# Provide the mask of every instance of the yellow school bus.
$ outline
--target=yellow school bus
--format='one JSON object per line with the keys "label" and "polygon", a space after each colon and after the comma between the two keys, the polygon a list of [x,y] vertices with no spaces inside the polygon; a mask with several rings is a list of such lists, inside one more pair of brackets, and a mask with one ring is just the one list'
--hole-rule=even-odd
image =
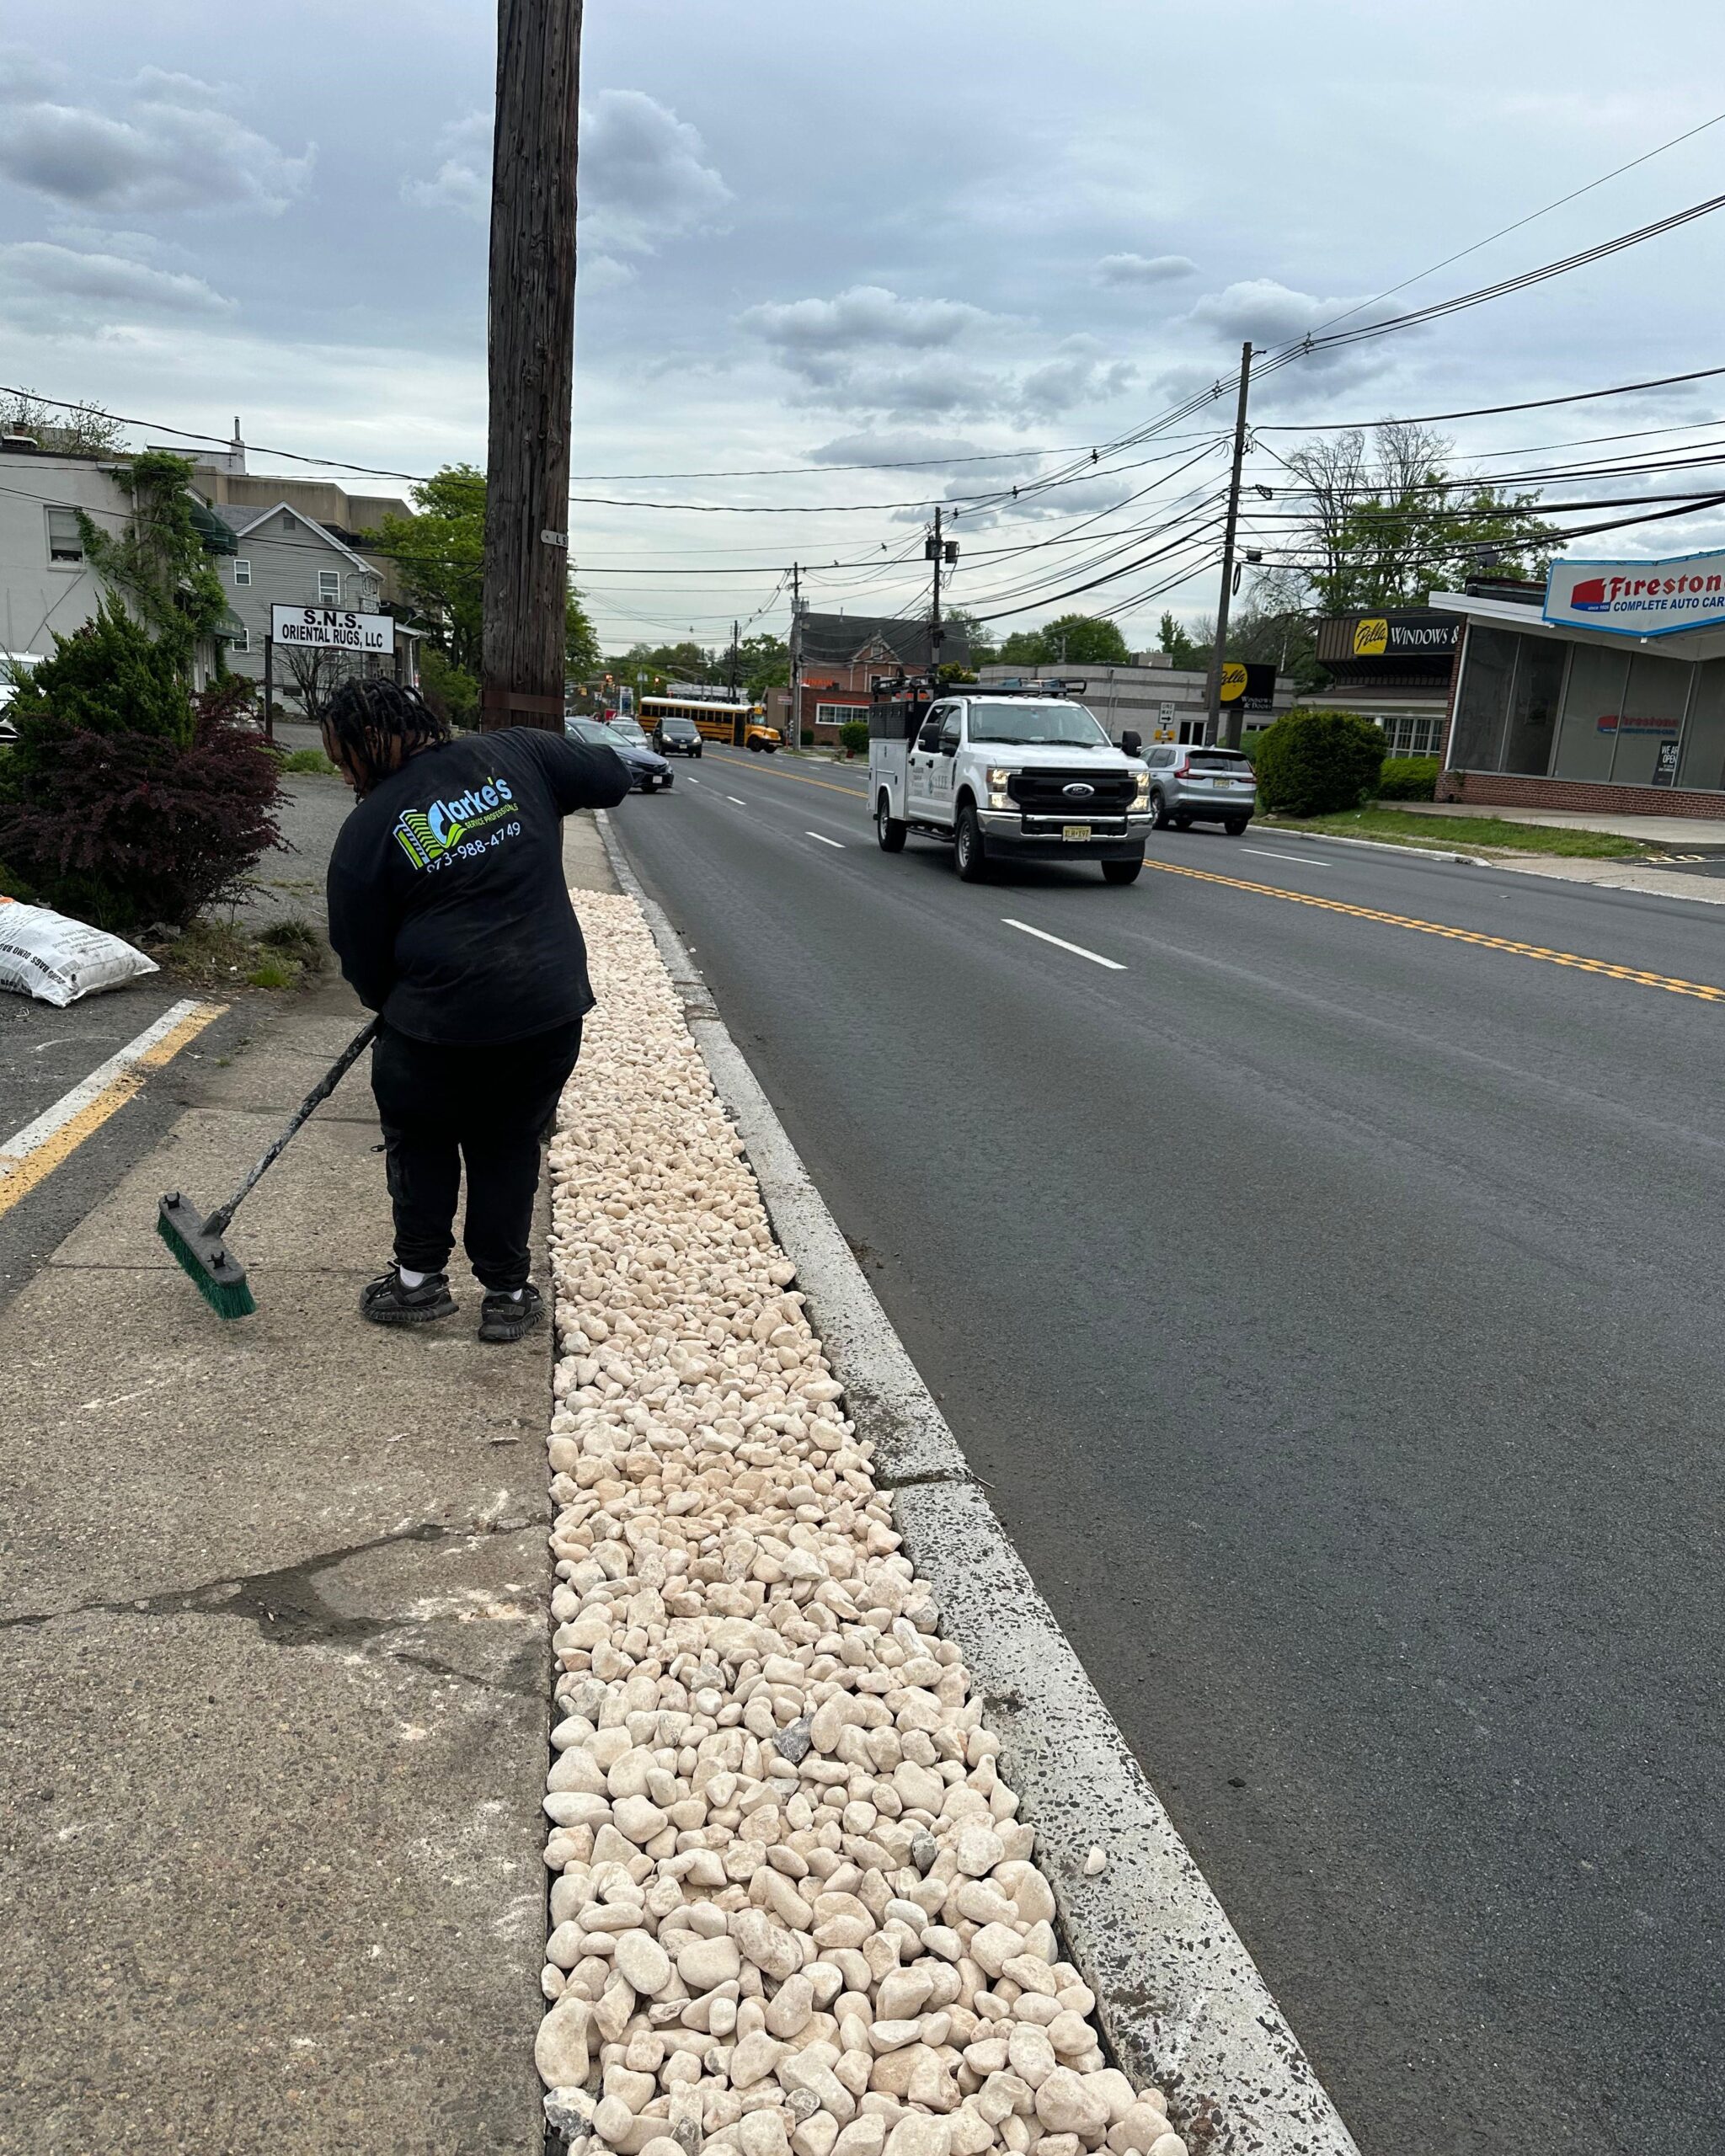
{"label": "yellow school bus", "polygon": [[651,737],[664,719],[674,717],[692,721],[703,739],[772,753],[782,744],[779,732],[764,722],[763,706],[713,698],[667,695],[643,696],[640,707],[640,724]]}

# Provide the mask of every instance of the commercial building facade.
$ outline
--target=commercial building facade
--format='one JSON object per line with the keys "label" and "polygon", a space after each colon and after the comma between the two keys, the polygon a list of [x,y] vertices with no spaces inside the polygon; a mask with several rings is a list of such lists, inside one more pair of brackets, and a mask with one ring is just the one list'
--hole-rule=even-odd
{"label": "commercial building facade", "polygon": [[1329,685],[1300,700],[1309,707],[1350,711],[1369,718],[1383,730],[1388,755],[1437,755],[1444,746],[1451,677],[1462,626],[1455,615],[1429,607],[1394,609],[1326,617],[1316,624],[1316,656],[1330,677]]}
{"label": "commercial building facade", "polygon": [[[1725,557],[1686,558],[1681,563],[1555,563],[1546,592],[1516,600],[1477,592],[1432,594],[1432,606],[1461,621],[1439,798],[1489,805],[1725,817]],[[1602,625],[1606,599],[1572,601],[1572,591],[1608,588],[1612,578],[1577,574],[1591,569],[1615,572],[1624,587],[1681,584],[1695,574],[1715,590],[1661,595],[1669,604],[1662,613],[1627,611],[1648,602],[1632,595],[1623,600],[1625,627]],[[1708,559],[1715,569],[1699,573],[1690,565]]]}
{"label": "commercial building facade", "polygon": [[[1168,742],[1183,745],[1204,742],[1207,725],[1207,672],[1178,669],[1167,664],[1122,665],[1071,664],[1044,670],[1049,675],[1085,683],[1081,700],[1117,742],[1128,730],[1137,733],[1144,743]],[[1277,675],[1271,693],[1254,698],[1243,714],[1243,730],[1248,734],[1268,725],[1292,705],[1294,684],[1290,677]],[[1029,679],[1024,666],[992,664],[979,668],[979,680],[984,686]],[[1271,679],[1266,669],[1263,686],[1269,690]],[[1225,694],[1236,685],[1225,682]]]}

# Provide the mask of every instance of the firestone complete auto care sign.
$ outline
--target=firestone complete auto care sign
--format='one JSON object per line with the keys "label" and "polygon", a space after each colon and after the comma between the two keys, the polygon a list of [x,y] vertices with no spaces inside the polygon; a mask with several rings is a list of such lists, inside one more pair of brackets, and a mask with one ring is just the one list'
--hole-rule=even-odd
{"label": "firestone complete auto care sign", "polygon": [[272,637],[278,644],[293,647],[332,647],[357,654],[393,654],[395,622],[391,616],[309,606],[278,605],[272,606]]}
{"label": "firestone complete auto care sign", "polygon": [[1542,616],[1549,623],[1640,638],[1725,625],[1725,553],[1717,552],[1655,561],[1557,562],[1550,569]]}

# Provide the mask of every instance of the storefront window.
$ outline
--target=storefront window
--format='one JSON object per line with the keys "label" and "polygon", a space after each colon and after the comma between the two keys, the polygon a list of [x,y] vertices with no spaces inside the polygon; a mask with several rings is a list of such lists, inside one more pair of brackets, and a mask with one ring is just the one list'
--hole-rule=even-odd
{"label": "storefront window", "polygon": [[1557,640],[1522,636],[1511,698],[1501,769],[1507,772],[1543,776],[1549,769],[1567,647]]}
{"label": "storefront window", "polygon": [[1623,709],[1629,665],[1628,654],[1598,647],[1578,644],[1573,647],[1563,699],[1554,776],[1562,779],[1605,782],[1610,779],[1618,726]]}
{"label": "storefront window", "polygon": [[1467,633],[1448,763],[1455,770],[1496,771],[1519,639],[1514,635],[1475,624]]}
{"label": "storefront window", "polygon": [[1611,773],[1614,784],[1651,784],[1661,744],[1675,742],[1680,732],[1693,668],[1687,662],[1637,653],[1632,657],[1627,688],[1618,726],[1616,751]]}
{"label": "storefront window", "polygon": [[1712,790],[1725,788],[1725,658],[1706,662],[1697,669],[1695,691],[1684,739],[1682,758],[1678,782],[1681,787]]}

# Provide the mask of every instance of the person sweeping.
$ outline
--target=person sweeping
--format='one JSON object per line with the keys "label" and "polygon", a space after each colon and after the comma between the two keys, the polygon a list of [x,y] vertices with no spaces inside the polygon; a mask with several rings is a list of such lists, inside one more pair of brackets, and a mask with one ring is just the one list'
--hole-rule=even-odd
{"label": "person sweeping", "polygon": [[562,872],[561,819],[574,808],[615,806],[630,789],[628,767],[610,749],[530,728],[455,739],[417,691],[387,680],[350,680],[334,693],[320,722],[326,750],[358,797],[333,850],[327,882],[330,939],[350,985],[379,1019],[371,1067],[394,1218],[394,1264],[361,1293],[361,1315],[382,1326],[428,1324],[457,1311],[446,1275],[463,1164],[467,1179],[463,1246],[483,1290],[480,1340],[513,1342],[543,1318],[544,1303],[531,1278],[530,1240],[542,1139],[579,1055],[584,1014],[593,1006],[584,942]]}

